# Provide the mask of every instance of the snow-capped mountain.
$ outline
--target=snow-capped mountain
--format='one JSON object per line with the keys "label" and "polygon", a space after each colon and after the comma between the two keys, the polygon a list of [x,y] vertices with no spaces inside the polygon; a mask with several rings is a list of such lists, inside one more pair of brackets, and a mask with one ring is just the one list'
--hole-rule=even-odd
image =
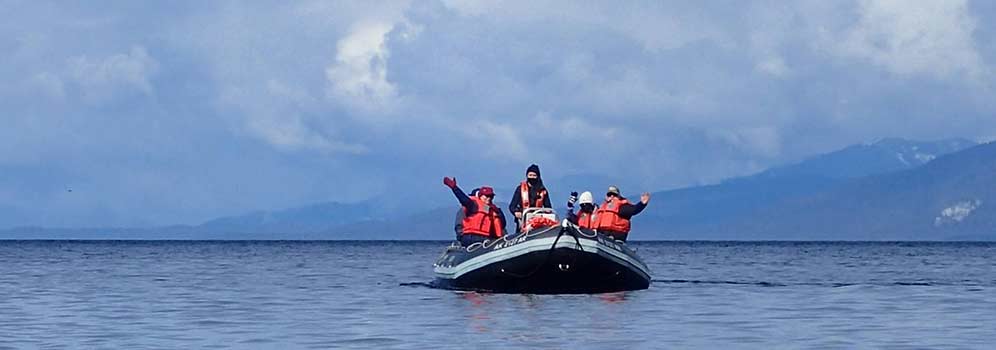
{"label": "snow-capped mountain", "polygon": [[[754,175],[731,179],[716,185],[693,187],[656,193],[653,204],[645,211],[641,220],[650,224],[636,226],[646,228],[648,233],[660,238],[687,239],[709,238],[702,233],[727,223],[748,219],[760,209],[794,198],[803,197],[831,189],[852,179],[916,168],[939,156],[962,150],[976,143],[962,139],[952,139],[936,141],[918,141],[890,138],[874,142],[849,146],[840,150],[811,157],[796,163],[775,167]],[[724,233],[713,233],[725,239],[750,239],[748,232]]]}
{"label": "snow-capped mountain", "polygon": [[[694,237],[706,239],[846,240],[996,240],[996,143],[987,143],[949,154],[941,155],[921,166],[905,170],[855,178],[832,185],[818,191],[802,192],[771,202],[763,202],[731,220],[702,223],[694,227],[672,227],[671,233],[683,239]],[[669,227],[663,223],[662,231]]]}
{"label": "snow-capped mountain", "polygon": [[851,178],[914,168],[923,165],[939,156],[955,152],[977,145],[976,142],[964,139],[948,139],[936,141],[917,141],[898,138],[885,138],[874,142],[854,145],[829,153],[808,158],[798,163],[771,168],[760,173],[755,177],[770,178],[802,176],[807,177]]}

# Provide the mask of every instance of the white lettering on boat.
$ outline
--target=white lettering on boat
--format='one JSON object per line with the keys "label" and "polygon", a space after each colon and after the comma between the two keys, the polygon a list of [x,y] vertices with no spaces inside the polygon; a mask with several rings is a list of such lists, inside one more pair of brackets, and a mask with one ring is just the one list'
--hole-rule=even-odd
{"label": "white lettering on boat", "polygon": [[546,229],[534,231],[512,236],[507,235],[495,240],[489,240],[482,242],[473,243],[466,248],[467,252],[473,252],[482,248],[496,250],[510,247],[525,241],[532,237],[548,232],[552,229],[560,227],[558,226],[552,226]]}

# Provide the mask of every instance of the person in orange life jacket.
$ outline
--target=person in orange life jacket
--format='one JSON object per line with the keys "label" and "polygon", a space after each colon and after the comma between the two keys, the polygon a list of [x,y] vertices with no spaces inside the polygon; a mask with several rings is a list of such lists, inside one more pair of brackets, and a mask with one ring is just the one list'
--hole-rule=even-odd
{"label": "person in orange life jacket", "polygon": [[521,182],[513,191],[512,198],[509,205],[510,212],[514,214],[516,223],[516,232],[519,232],[521,228],[520,221],[522,217],[523,210],[528,207],[539,207],[550,208],[552,207],[548,193],[542,181],[538,165],[532,164],[526,169],[526,181]]}
{"label": "person in orange life jacket", "polygon": [[[466,218],[465,211],[462,206],[456,211],[455,226],[456,240],[459,241],[463,233],[463,220]],[[473,198],[478,196],[479,188],[475,188],[470,192],[469,197]]]}
{"label": "person in orange life jacket", "polygon": [[[578,197],[576,192],[572,192],[571,196],[568,202],[568,210],[567,217],[570,222],[575,224],[582,228],[593,229],[595,220],[595,215],[594,214],[596,207],[593,201],[593,197],[591,192],[585,191]],[[574,203],[577,201],[580,207],[577,214],[574,213]]]}
{"label": "person in orange life jacket", "polygon": [[594,228],[600,233],[609,235],[620,241],[626,241],[630,228],[630,219],[644,210],[650,199],[650,193],[642,193],[640,203],[632,204],[624,197],[620,193],[619,189],[615,186],[610,186],[607,191],[605,202],[595,211]]}
{"label": "person in orange life jacket", "polygon": [[505,232],[505,219],[501,209],[493,204],[494,192],[491,187],[484,186],[480,188],[477,197],[468,197],[457,185],[455,179],[444,176],[443,183],[451,189],[465,211],[465,217],[462,223],[463,229],[459,240],[464,247],[474,243],[502,237]]}

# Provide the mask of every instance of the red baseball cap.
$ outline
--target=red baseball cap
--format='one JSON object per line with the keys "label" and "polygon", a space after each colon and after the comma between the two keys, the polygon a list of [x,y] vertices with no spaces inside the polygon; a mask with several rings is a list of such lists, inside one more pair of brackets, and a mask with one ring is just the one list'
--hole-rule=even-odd
{"label": "red baseball cap", "polygon": [[494,190],[490,187],[486,186],[482,186],[484,187],[481,187],[478,193],[481,196],[493,196],[495,195]]}

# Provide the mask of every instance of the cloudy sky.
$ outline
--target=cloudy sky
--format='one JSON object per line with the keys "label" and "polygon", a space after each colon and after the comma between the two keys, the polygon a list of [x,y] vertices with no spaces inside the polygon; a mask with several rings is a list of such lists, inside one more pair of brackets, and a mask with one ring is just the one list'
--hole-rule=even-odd
{"label": "cloudy sky", "polygon": [[450,200],[438,179],[452,174],[468,186],[487,182],[507,192],[530,163],[540,163],[548,180],[570,175],[603,173],[651,191],[710,182],[885,136],[924,139],[963,137],[981,141],[996,139],[996,92],[993,85],[996,60],[996,3],[989,1],[632,1],[387,1],[252,1],[88,2],[0,0],[0,228],[21,225],[78,226],[187,224],[254,209],[275,209],[329,200],[356,201],[372,197]]}

